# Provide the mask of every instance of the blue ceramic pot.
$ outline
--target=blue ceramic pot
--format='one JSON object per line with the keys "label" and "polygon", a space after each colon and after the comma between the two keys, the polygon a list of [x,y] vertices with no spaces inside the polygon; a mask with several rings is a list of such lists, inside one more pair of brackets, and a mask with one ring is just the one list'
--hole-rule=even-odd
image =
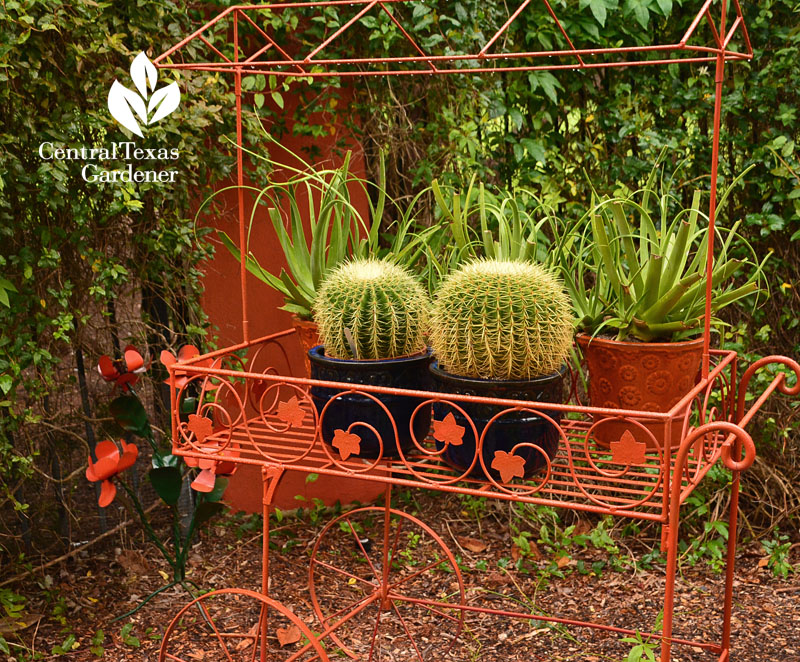
{"label": "blue ceramic pot", "polygon": [[[566,372],[566,365],[553,374],[532,380],[523,381],[476,379],[451,374],[438,367],[438,362],[434,361],[430,366],[433,390],[444,393],[549,403],[561,403],[563,399],[563,379]],[[505,414],[493,422],[486,435],[482,449],[484,465],[495,480],[501,480],[500,473],[490,468],[497,451],[511,452],[518,443],[530,443],[541,447],[552,460],[556,455],[560,438],[559,430],[549,420],[530,412],[523,411]],[[477,441],[471,427],[463,414],[445,403],[435,403],[434,408],[434,420],[441,421],[451,412],[457,423],[465,428],[461,445],[448,445],[443,455],[443,459],[458,469],[464,470],[471,465],[476,454]],[[466,412],[474,424],[479,438],[492,418],[510,407],[481,403],[457,402]],[[515,455],[525,458],[524,479],[529,477],[546,466],[546,461],[543,455],[535,449],[525,446],[517,449]],[[561,419],[561,412],[543,409],[542,412],[559,424]],[[474,477],[486,477],[478,459],[470,475]],[[437,447],[441,450],[445,445],[437,441]]]}
{"label": "blue ceramic pot", "polygon": [[[310,395],[319,415],[332,398],[321,424],[321,433],[324,443],[333,444],[336,429],[346,431],[353,423],[364,422],[375,428],[383,442],[383,454],[377,436],[365,426],[355,425],[351,432],[360,436],[360,451],[356,456],[371,459],[379,457],[398,457],[398,444],[405,454],[414,445],[410,429],[411,418],[415,410],[424,400],[403,395],[373,394],[391,413],[397,429],[396,437],[391,421],[382,407],[373,400],[363,395],[350,393],[336,397],[342,390],[312,385]],[[428,368],[431,357],[430,350],[413,356],[379,360],[357,360],[326,357],[323,344],[309,350],[312,379],[383,387],[430,390],[430,376]],[[429,432],[431,418],[431,407],[427,404],[414,417],[414,435],[421,444]]]}

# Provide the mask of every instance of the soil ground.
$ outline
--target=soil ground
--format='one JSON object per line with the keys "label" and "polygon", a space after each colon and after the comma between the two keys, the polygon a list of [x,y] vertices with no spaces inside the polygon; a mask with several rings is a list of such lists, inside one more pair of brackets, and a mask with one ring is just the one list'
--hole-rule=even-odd
{"label": "soil ground", "polygon": [[[505,503],[467,501],[451,495],[418,492],[400,495],[398,507],[421,518],[455,554],[463,579],[465,605],[575,618],[651,632],[661,610],[665,571],[652,546],[655,529],[621,537],[621,525],[612,532],[620,552],[615,553],[593,546],[535,544],[540,532],[529,537],[530,546],[514,544],[512,537],[525,529],[525,513]],[[153,547],[131,529],[124,539],[102,542],[62,564],[12,587],[29,598],[28,613],[43,615],[26,629],[5,638],[25,647],[12,649],[19,659],[61,659],[79,662],[98,659],[156,661],[166,626],[190,597],[182,588],[164,590],[133,616],[112,622],[166,582],[168,567]],[[424,660],[531,662],[614,662],[628,660],[636,641],[623,641],[623,634],[466,612],[461,634],[448,651],[456,621],[447,609],[433,611],[411,605],[401,608],[402,624],[384,615],[373,661],[417,660],[400,625],[410,629]],[[800,572],[790,573],[787,579],[776,578],[768,566],[763,548],[757,544],[743,546],[738,552],[732,626],[733,660],[800,662]],[[358,601],[361,589],[379,570],[381,544],[375,534],[384,522],[374,512],[344,520],[327,531],[316,558],[353,575],[330,573],[324,565],[316,565],[317,600],[328,613]],[[201,534],[189,558],[189,578],[204,589],[235,587],[259,590],[261,561],[260,517],[238,515],[215,520]],[[333,514],[307,510],[303,518],[286,517],[273,529],[269,592],[313,628],[319,628],[308,587],[309,558],[320,533]],[[714,642],[719,639],[724,575],[714,571],[706,560],[691,566],[684,556],[676,588],[675,637]],[[402,532],[391,529],[398,541],[396,575],[405,578],[405,594],[431,598],[458,597],[458,580],[437,541],[411,521],[404,521]],[[376,613],[365,609],[352,623],[346,643],[361,654],[368,649]],[[674,646],[672,659],[678,662],[716,660],[716,656],[694,646]],[[289,658],[294,646],[291,624],[272,621],[269,636],[287,639],[279,659]],[[230,596],[228,618],[245,618],[247,597]],[[185,660],[225,660],[224,655],[186,648]],[[594,524],[574,518],[560,525],[576,524],[571,536],[589,533]],[[70,652],[52,651],[72,635],[76,644]],[[800,551],[795,544],[787,561],[800,568]],[[363,542],[357,543],[347,522],[352,522]],[[653,562],[635,565],[626,560],[635,557]],[[442,564],[414,576],[440,558]],[[332,645],[331,659],[343,659]],[[654,659],[659,659],[660,649],[654,646]],[[651,660],[643,650],[641,660]]]}

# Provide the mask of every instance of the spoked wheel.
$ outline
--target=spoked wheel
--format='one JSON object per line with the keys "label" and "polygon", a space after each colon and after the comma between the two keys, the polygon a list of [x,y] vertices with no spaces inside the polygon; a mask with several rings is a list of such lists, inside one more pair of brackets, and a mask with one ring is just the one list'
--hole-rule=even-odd
{"label": "spoked wheel", "polygon": [[436,533],[417,518],[393,509],[388,511],[381,507],[368,507],[354,510],[335,519],[322,530],[312,553],[310,568],[310,590],[313,605],[322,625],[323,633],[350,657],[370,662],[396,660],[426,662],[443,659],[456,641],[463,627],[464,611],[457,606],[464,605],[464,585],[455,557]]}
{"label": "spoked wheel", "polygon": [[320,643],[308,627],[291,611],[278,602],[255,592],[243,589],[223,589],[203,595],[184,606],[167,628],[160,649],[159,662],[329,662],[328,656]]}

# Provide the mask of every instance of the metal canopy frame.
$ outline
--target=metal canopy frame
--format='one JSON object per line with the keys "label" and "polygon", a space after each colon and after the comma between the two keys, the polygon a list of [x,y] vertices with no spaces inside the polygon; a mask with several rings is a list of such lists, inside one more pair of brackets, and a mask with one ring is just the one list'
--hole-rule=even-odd
{"label": "metal canopy frame", "polygon": [[[262,595],[231,589],[209,593],[196,602],[208,622],[211,600],[234,593],[255,603],[259,617],[252,629],[237,635],[215,630],[207,642],[229,655],[227,637],[250,640],[253,661],[259,644],[265,660],[267,611],[282,608],[268,599],[269,508],[277,485],[286,470],[383,482],[387,491],[383,516],[383,570],[370,581],[342,573],[375,589],[371,595],[326,617],[314,592],[314,573],[328,567],[319,538],[312,554],[310,576],[313,603],[323,628],[320,635],[340,644],[335,631],[373,602],[388,613],[397,599],[419,605],[457,622],[450,613],[468,611],[544,620],[628,634],[635,631],[602,624],[470,606],[462,602],[448,603],[400,595],[388,577],[392,518],[431,536],[451,563],[454,556],[422,521],[390,509],[391,486],[418,487],[636,518],[660,523],[667,562],[662,632],[649,635],[661,639],[661,660],[668,662],[673,644],[689,644],[710,651],[722,662],[730,660],[733,583],[740,474],[754,461],[757,450],[745,427],[772,392],[800,395],[800,364],[785,357],[769,356],[751,365],[738,381],[736,353],[710,350],[711,293],[723,82],[726,63],[749,60],[754,56],[739,0],[704,0],[679,41],[658,45],[601,48],[576,44],[548,0],[521,0],[476,53],[427,52],[402,23],[402,10],[422,0],[329,0],[322,2],[288,2],[230,7],[153,60],[160,68],[228,73],[235,79],[243,343],[168,366],[171,388],[173,453],[211,462],[222,461],[262,466],[263,512]],[[319,381],[295,377],[264,362],[270,347],[286,358],[283,342],[293,330],[251,340],[248,319],[242,123],[242,77],[261,73],[295,79],[312,78],[427,75],[494,74],[512,71],[560,71],[711,62],[715,64],[713,125],[702,378],[669,413],[592,408],[577,404],[548,404],[546,413],[538,403]],[[415,440],[409,456],[378,458],[369,466],[334,450],[320,440],[324,411],[316,412],[308,391],[313,385],[341,391],[336,397],[356,393],[373,399],[380,394],[409,395],[457,408],[466,401],[525,410],[552,421],[561,435],[561,450],[536,482],[514,481],[514,476],[478,481],[442,462],[430,439]],[[732,471],[729,529],[721,637],[718,643],[683,640],[672,636],[680,506],[717,461]],[[684,421],[678,445],[667,432],[662,440],[647,432],[652,444],[646,452],[616,455],[594,446],[592,431],[604,418],[633,422],[642,419],[669,421],[677,415]],[[408,53],[368,59],[329,55],[366,15],[383,14],[401,33]],[[324,12],[331,8],[352,13],[317,44],[281,46],[267,18],[290,8]],[[502,49],[508,29],[530,8],[543,5],[567,46],[555,50],[511,52]],[[796,376],[795,385],[787,385],[785,373],[777,373],[747,410],[747,388],[755,373],[769,364],[782,365]],[[174,653],[185,607],[166,630],[159,660],[184,660]],[[199,390],[197,414],[183,418],[180,404],[192,389]],[[315,643],[310,638],[305,648],[287,658],[295,661]],[[335,521],[356,533],[346,514]],[[372,630],[371,660],[380,617]],[[549,417],[556,411],[565,416],[559,424]],[[219,414],[212,430],[207,414]],[[707,42],[702,43],[701,26],[707,26]],[[317,652],[312,659],[327,660],[325,652]],[[414,642],[404,620],[405,635]],[[461,585],[457,564],[452,567]]]}
{"label": "metal canopy frame", "polygon": [[[495,74],[503,72],[577,70],[687,63],[715,63],[715,80],[707,263],[702,375],[705,379],[710,371],[711,291],[713,269],[722,91],[725,63],[752,59],[753,52],[739,0],[704,0],[686,31],[675,43],[607,48],[577,47],[548,0],[523,0],[479,50],[472,53],[435,54],[425,51],[397,15],[399,9],[421,4],[421,0],[328,0],[321,2],[287,2],[230,7],[156,58],[153,62],[161,68],[225,73],[234,75],[236,103],[238,205],[243,341],[250,341],[246,269],[246,218],[244,200],[244,165],[242,143],[242,79],[243,75],[264,74],[293,78],[315,78],[420,75]],[[346,8],[354,14],[342,25],[308,51],[293,55],[276,42],[267,18],[290,9],[315,10],[320,16],[329,8]],[[337,43],[364,18],[375,13],[385,14],[398,29],[415,55],[392,57],[358,58],[324,57],[327,48]],[[529,8],[543,5],[569,48],[556,50],[512,52],[499,49],[511,25]],[[695,43],[700,40],[700,26],[705,23],[709,28],[711,45]],[[207,55],[208,59],[185,61],[191,47]],[[736,36],[740,38],[744,50],[734,50]],[[245,38],[244,29],[251,33]]]}
{"label": "metal canopy frame", "polygon": [[[726,28],[727,9],[725,1],[716,23],[712,13],[713,0],[705,0],[689,27],[678,41],[671,43],[610,48],[577,47],[549,0],[523,0],[479,50],[471,53],[434,54],[422,47],[398,14],[398,8],[423,4],[418,0],[330,0],[323,2],[288,2],[230,7],[154,60],[170,68],[224,72],[257,73],[295,77],[374,76],[431,74],[496,73],[500,71],[520,71],[582,69],[668,64],[679,62],[714,62],[719,55],[725,60],[747,60],[753,55],[739,0],[732,0],[733,22]],[[327,8],[350,9],[354,14],[320,43],[292,54],[278,44],[267,23],[258,20],[293,9],[318,10],[320,18]],[[377,14],[385,15],[400,32],[413,55],[365,58],[345,57],[324,57],[330,46],[341,44],[343,36],[355,29],[360,20]],[[554,50],[524,51],[495,50],[514,23],[529,7],[544,6],[568,47]],[[167,59],[181,56],[189,43],[207,52],[211,59],[189,62],[172,61],[167,65]],[[257,37],[247,45],[253,50],[249,56],[239,52],[241,26],[254,31]],[[699,28],[705,21],[711,32],[711,45],[697,43]],[[234,52],[227,55],[215,45],[221,31],[226,45],[234,45]],[[744,50],[733,50],[736,35],[741,36]],[[569,62],[540,62],[561,57]],[[642,59],[645,55],[659,55],[668,57]],[[232,29],[233,41],[227,43],[227,35]]]}

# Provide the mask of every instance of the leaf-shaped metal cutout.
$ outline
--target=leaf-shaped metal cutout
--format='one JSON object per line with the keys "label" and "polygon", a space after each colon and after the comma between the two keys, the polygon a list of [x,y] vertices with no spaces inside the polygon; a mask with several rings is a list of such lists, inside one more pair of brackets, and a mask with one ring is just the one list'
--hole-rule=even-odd
{"label": "leaf-shaped metal cutout", "polygon": [[341,429],[336,429],[334,433],[332,444],[339,452],[342,459],[346,461],[351,455],[357,455],[360,451],[360,445],[361,439],[357,434],[348,432]]}
{"label": "leaf-shaped metal cutout", "polygon": [[205,417],[190,413],[188,423],[188,429],[195,434],[199,443],[203,443],[207,437],[213,433],[213,425],[211,420]]}
{"label": "leaf-shaped metal cutout", "polygon": [[180,100],[180,91],[177,82],[172,82],[171,84],[161,88],[154,92],[148,104],[147,112],[151,116],[148,123],[152,124],[173,112],[178,107]]}
{"label": "leaf-shaped metal cutout", "polygon": [[499,450],[495,452],[495,456],[491,464],[491,468],[499,472],[503,483],[508,483],[515,477],[523,478],[525,461],[523,457],[515,455],[513,452],[507,452]]}
{"label": "leaf-shaped metal cutout", "polygon": [[140,137],[143,137],[139,124],[131,111],[132,108],[139,117],[143,124],[147,125],[147,110],[144,101],[139,95],[125,87],[115,80],[109,92],[108,99],[108,107],[111,114],[118,123]]}
{"label": "leaf-shaped metal cutout", "polygon": [[140,52],[134,59],[130,68],[131,77],[136,87],[143,99],[148,99],[148,81],[150,90],[155,90],[158,74],[156,67],[151,62],[144,52]]}
{"label": "leaf-shaped metal cutout", "polygon": [[619,464],[632,465],[642,465],[646,463],[646,443],[637,441],[634,436],[629,430],[625,430],[622,435],[619,441],[614,441],[610,442],[610,448],[612,456],[612,461]]}
{"label": "leaf-shaped metal cutout", "polygon": [[286,423],[291,427],[301,427],[306,417],[306,413],[302,408],[296,395],[292,397],[287,401],[278,403],[277,417],[282,421]]}
{"label": "leaf-shaped metal cutout", "polygon": [[452,412],[449,412],[442,421],[433,420],[433,435],[436,440],[448,445],[458,446],[462,445],[465,428],[457,424],[456,420]]}

